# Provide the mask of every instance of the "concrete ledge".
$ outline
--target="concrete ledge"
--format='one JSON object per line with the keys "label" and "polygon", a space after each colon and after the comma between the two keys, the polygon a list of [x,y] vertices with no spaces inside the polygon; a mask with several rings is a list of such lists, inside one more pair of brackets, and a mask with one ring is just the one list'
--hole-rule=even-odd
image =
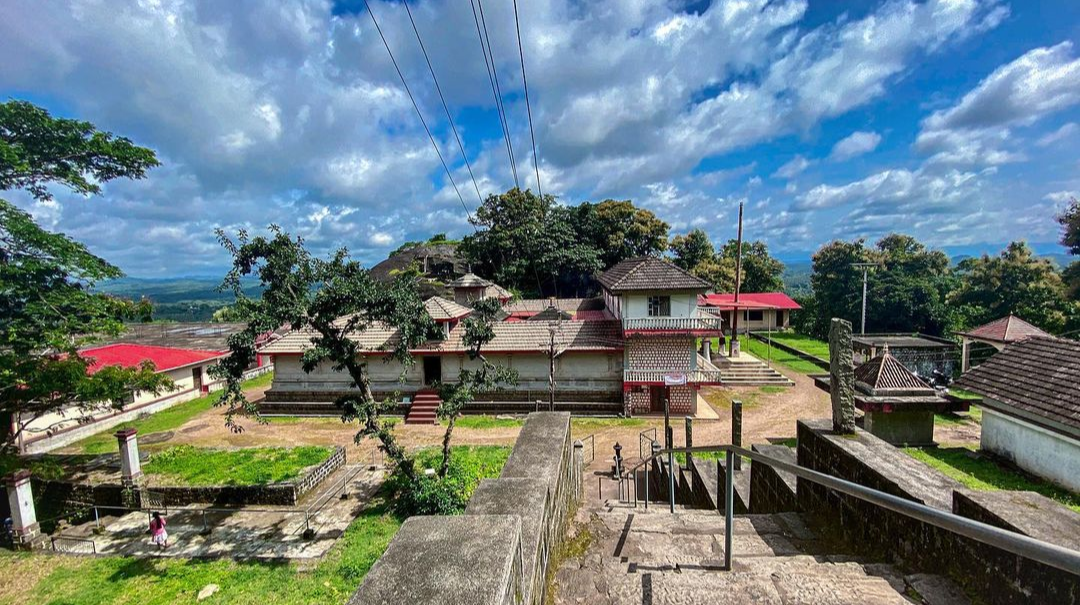
{"label": "concrete ledge", "polygon": [[954,495],[953,512],[971,519],[1074,550],[1080,551],[1080,514],[1036,492],[1024,491],[989,491],[957,490]]}
{"label": "concrete ledge", "polygon": [[[778,470],[759,461],[754,461],[750,467],[750,512],[754,514],[769,514],[796,511],[798,507],[797,496],[797,480],[793,474]],[[750,447],[756,452],[793,464],[797,463],[795,449],[786,446],[755,444]]]}
{"label": "concrete ledge", "polygon": [[516,602],[511,598],[522,589],[514,581],[521,566],[521,524],[518,516],[500,515],[465,515],[452,517],[430,516],[412,517],[405,521],[384,553],[367,574],[364,582],[349,601],[349,605],[399,605],[417,603],[436,605],[502,605]]}
{"label": "concrete ledge", "polygon": [[521,518],[521,540],[524,602],[529,602],[534,582],[544,580],[535,576],[545,568],[547,554],[544,550],[545,528],[545,514],[549,509],[548,490],[543,480],[535,478],[502,478],[483,480],[471,497],[465,515],[515,515]]}

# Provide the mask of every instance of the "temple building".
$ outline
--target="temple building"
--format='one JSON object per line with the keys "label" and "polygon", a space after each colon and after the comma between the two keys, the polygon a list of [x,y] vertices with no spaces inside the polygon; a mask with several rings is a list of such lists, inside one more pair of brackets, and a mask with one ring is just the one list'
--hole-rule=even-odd
{"label": "temple building", "polygon": [[[477,367],[478,361],[469,359],[461,321],[471,313],[470,304],[482,298],[498,298],[503,305],[504,319],[493,326],[495,338],[482,349],[489,361],[517,370],[518,382],[477,398],[470,411],[531,411],[541,402],[548,403],[554,381],[555,407],[583,413],[637,414],[663,411],[666,401],[672,414],[694,414],[698,409],[698,389],[721,382],[720,370],[696,351],[697,338],[721,335],[721,319],[699,307],[699,296],[708,292],[709,284],[662,259],[647,257],[625,260],[598,277],[602,296],[583,299],[530,299],[511,301],[508,292],[494,283],[470,273],[452,281],[453,300],[434,296],[425,302],[425,309],[441,328],[441,336],[411,351],[418,362],[407,368],[386,359],[385,351],[398,335],[392,327],[373,326],[353,336],[365,352],[375,397],[399,397],[405,414],[415,411],[412,404],[418,399],[430,407],[434,382],[455,381],[460,370]],[[275,358],[275,379],[261,407],[265,414],[339,414],[332,402],[351,387],[348,376],[324,366],[305,374],[299,362],[304,351],[311,346],[311,334],[294,330],[259,350]]]}

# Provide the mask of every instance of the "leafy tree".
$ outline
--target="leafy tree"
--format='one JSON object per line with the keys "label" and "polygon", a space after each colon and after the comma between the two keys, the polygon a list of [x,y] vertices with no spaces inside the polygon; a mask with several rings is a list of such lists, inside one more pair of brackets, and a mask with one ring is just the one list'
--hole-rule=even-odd
{"label": "leafy tree", "polygon": [[98,130],[89,122],[53,117],[45,110],[25,101],[14,100],[0,104],[0,190],[25,189],[37,200],[48,200],[52,198],[47,185],[59,184],[81,194],[97,194],[101,191],[100,183],[119,178],[143,178],[148,169],[160,165],[153,151],[133,144],[129,139]]}
{"label": "leafy tree", "polygon": [[[782,291],[784,286],[783,280],[784,264],[770,256],[766,244],[760,241],[746,242],[742,244],[742,255],[741,292],[769,292]],[[722,250],[720,255],[730,260],[733,266],[736,260],[737,240],[729,240]],[[734,279],[732,279],[732,290],[734,285]]]}
{"label": "leafy tree", "polygon": [[867,299],[868,315],[868,328],[876,332],[918,332],[941,336],[953,328],[954,314],[946,303],[946,297],[954,285],[949,259],[944,252],[929,249],[913,237],[901,234],[889,234],[877,242],[870,256],[882,265],[870,274]]}
{"label": "leafy tree", "polygon": [[599,251],[589,244],[582,242],[574,228],[572,210],[556,204],[553,196],[538,197],[530,191],[515,188],[503,194],[489,196],[475,214],[472,221],[481,230],[464,238],[461,249],[476,271],[509,288],[535,295],[557,294],[563,284],[576,289],[589,282],[592,275],[602,267]]}
{"label": "leafy tree", "polygon": [[957,289],[950,294],[949,301],[960,308],[963,315],[961,322],[967,328],[1013,313],[1050,332],[1060,332],[1073,309],[1066,299],[1066,286],[1049,260],[1037,258],[1029,246],[1022,241],[1010,243],[998,256],[985,255],[960,261],[957,270],[959,279]]}
{"label": "leafy tree", "polygon": [[[99,281],[121,277],[123,272],[65,235],[44,230],[26,213],[0,198],[0,412],[0,420],[9,428],[0,446],[10,449],[33,420],[52,414],[87,413],[108,406],[119,408],[133,391],[159,393],[174,386],[166,376],[156,374],[151,363],[135,368],[106,367],[91,375],[87,370],[92,360],[83,357],[78,350],[103,336],[120,334],[125,319],[146,319],[151,309],[145,300],[138,303],[93,292],[92,287]],[[40,201],[53,199],[47,186],[57,184],[85,194],[100,192],[100,184],[116,178],[142,178],[148,168],[158,165],[153,152],[99,131],[89,123],[53,118],[45,111],[26,102],[12,101],[0,105],[0,189],[23,188]]]}
{"label": "leafy tree", "polygon": [[702,229],[693,229],[685,235],[675,236],[671,241],[669,248],[673,256],[673,263],[683,269],[692,272],[697,265],[714,260],[715,252],[714,247],[707,234]]}
{"label": "leafy tree", "polygon": [[[336,400],[344,421],[358,420],[360,428],[355,440],[373,436],[400,472],[410,481],[416,478],[414,463],[394,437],[392,423],[382,417],[397,405],[392,397],[378,402],[372,395],[368,364],[397,360],[406,371],[415,362],[410,350],[437,336],[437,326],[425,311],[413,280],[401,277],[388,284],[378,282],[342,247],[326,260],[311,255],[300,238],[295,239],[275,225],[270,227],[270,236],[251,237],[242,230],[234,241],[219,229],[218,238],[234,260],[223,284],[237,297],[237,306],[249,324],[245,329],[229,338],[230,355],[212,369],[213,375],[225,379],[225,389],[217,404],[226,406],[226,425],[236,431],[242,430],[236,416],[257,416],[257,408],[245,398],[241,383],[244,370],[256,359],[255,338],[282,325],[311,335],[312,346],[300,358],[305,372],[310,372],[322,365],[347,374],[354,389]],[[354,335],[381,326],[391,326],[399,332],[380,362],[365,355]],[[256,275],[262,287],[261,299],[247,298],[240,283],[242,278]]]}
{"label": "leafy tree", "polygon": [[510,384],[516,382],[517,374],[515,370],[490,363],[481,353],[481,348],[495,337],[493,326],[499,320],[501,306],[498,300],[491,298],[477,300],[473,305],[473,313],[463,320],[464,333],[463,338],[470,359],[479,359],[481,366],[475,370],[462,369],[455,383],[440,382],[437,386],[442,402],[437,411],[437,416],[448,422],[442,443],[442,456],[438,476],[444,479],[450,468],[451,440],[456,421],[465,405],[473,401],[478,394],[491,391],[502,384]]}
{"label": "leafy tree", "polygon": [[661,220],[652,212],[646,209],[636,208],[630,200],[617,201],[608,199],[597,204],[583,203],[573,209],[574,223],[580,240],[598,250],[604,270],[625,259],[643,256],[654,256],[663,253],[667,246],[668,224]]}
{"label": "leafy tree", "polygon": [[1068,249],[1070,254],[1075,255],[1080,255],[1080,200],[1073,197],[1068,206],[1061,214],[1057,215],[1056,219],[1063,229],[1062,235],[1060,243]]}
{"label": "leafy tree", "polygon": [[863,239],[852,242],[836,240],[823,246],[812,256],[812,272],[810,280],[814,301],[813,323],[809,326],[809,334],[819,338],[826,338],[830,319],[836,317],[852,321],[853,325],[858,325],[861,314],[861,302],[862,272],[853,267],[851,263],[866,262],[870,259],[870,252],[865,246]]}
{"label": "leafy tree", "polygon": [[240,322],[244,319],[243,315],[238,309],[236,305],[229,304],[217,309],[213,314],[211,318],[211,323],[229,323]]}

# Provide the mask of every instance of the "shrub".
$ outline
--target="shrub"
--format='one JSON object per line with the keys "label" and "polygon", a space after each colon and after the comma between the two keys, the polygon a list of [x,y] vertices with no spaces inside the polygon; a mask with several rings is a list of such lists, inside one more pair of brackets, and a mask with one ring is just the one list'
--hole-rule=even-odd
{"label": "shrub", "polygon": [[495,446],[459,446],[452,448],[451,463],[446,477],[426,476],[421,469],[434,468],[438,465],[441,453],[437,447],[419,451],[416,456],[417,476],[410,481],[403,473],[394,473],[387,484],[393,496],[395,512],[401,516],[422,515],[451,515],[463,513],[471,496],[482,479],[498,477],[509,454],[510,448]]}

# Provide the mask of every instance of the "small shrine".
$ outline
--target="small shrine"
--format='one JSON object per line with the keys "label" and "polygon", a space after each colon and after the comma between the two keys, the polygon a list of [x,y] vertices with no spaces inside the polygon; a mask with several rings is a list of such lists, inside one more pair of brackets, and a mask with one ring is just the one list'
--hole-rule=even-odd
{"label": "small shrine", "polygon": [[[886,344],[877,355],[854,369],[854,406],[863,412],[863,428],[872,434],[894,445],[903,446],[929,445],[933,443],[934,417],[935,413],[965,411],[969,408],[966,401],[948,399],[942,396],[930,385],[911,371],[890,353]],[[816,376],[815,380],[819,388],[831,392],[831,381],[829,376]]]}

